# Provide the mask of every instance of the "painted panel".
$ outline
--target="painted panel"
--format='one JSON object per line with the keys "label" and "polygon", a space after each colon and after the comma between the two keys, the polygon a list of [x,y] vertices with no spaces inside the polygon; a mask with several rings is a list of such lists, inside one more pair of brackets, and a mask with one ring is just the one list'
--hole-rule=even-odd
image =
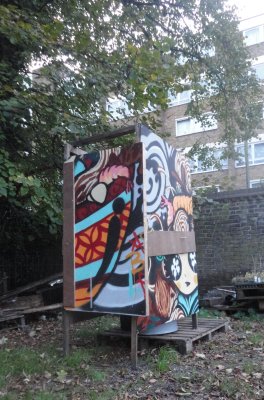
{"label": "painted panel", "polygon": [[143,195],[143,150],[141,142],[127,148],[119,148],[92,152],[76,157],[74,166],[75,186],[75,269],[74,273],[75,287],[75,307],[82,310],[133,315],[146,315],[148,311],[148,304],[145,291],[145,267],[144,234]]}
{"label": "painted panel", "polygon": [[[198,309],[198,290],[195,251],[195,244],[193,238],[193,217],[192,196],[189,166],[184,156],[146,127],[141,127],[140,141],[144,144],[146,155],[146,192],[148,235],[153,239],[149,240],[150,254],[153,254],[153,240],[155,236],[155,256],[150,256],[148,260],[149,276],[149,282],[148,286],[150,305],[149,318],[138,318],[138,326],[141,331],[147,331],[156,326],[196,313]],[[190,243],[173,245],[171,251],[163,244],[167,236],[174,237],[178,241],[180,231],[187,240],[193,239]],[[175,254],[175,248],[182,250]],[[189,232],[185,236],[184,232]]]}

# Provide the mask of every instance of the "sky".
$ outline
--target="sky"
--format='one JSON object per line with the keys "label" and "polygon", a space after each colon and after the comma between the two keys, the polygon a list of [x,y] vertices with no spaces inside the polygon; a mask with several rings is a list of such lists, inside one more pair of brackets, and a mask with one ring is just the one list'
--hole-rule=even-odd
{"label": "sky", "polygon": [[[255,16],[260,14],[264,14],[264,2],[263,0],[228,0],[229,5],[235,5],[238,9],[238,15],[240,19],[244,19]],[[264,15],[263,16],[263,24],[264,22]]]}

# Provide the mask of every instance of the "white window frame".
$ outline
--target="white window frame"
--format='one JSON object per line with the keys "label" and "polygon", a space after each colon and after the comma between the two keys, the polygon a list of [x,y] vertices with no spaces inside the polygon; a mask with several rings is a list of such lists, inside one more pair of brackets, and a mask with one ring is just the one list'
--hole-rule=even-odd
{"label": "white window frame", "polygon": [[[264,140],[259,140],[261,141],[249,141],[248,145],[249,147],[249,166],[259,165],[263,165],[264,163],[264,158],[263,156],[263,161],[260,162],[256,161],[255,152],[255,146],[260,145],[260,144],[264,145]],[[235,167],[238,168],[245,168],[245,158],[243,164],[239,165],[241,162],[241,160],[236,160],[235,163]],[[239,152],[239,148],[242,148],[244,151],[244,143],[236,145],[236,151]],[[244,156],[243,153],[241,158],[243,161]]]}
{"label": "white window frame", "polygon": [[[253,188],[264,187],[264,178],[260,179],[250,180],[250,188]],[[254,186],[254,184],[259,184],[259,186]]]}
{"label": "white window frame", "polygon": [[[212,113],[209,112],[204,114],[211,115],[212,117],[212,121],[213,125],[211,126],[202,126],[201,123],[194,118],[188,117],[179,118],[175,120],[175,125],[176,137],[184,136],[200,132],[215,130],[218,128],[218,124],[216,118],[215,120]],[[179,134],[178,123],[182,121],[190,121],[190,128],[188,132]]]}
{"label": "white window frame", "polygon": [[[190,151],[191,147],[185,147],[187,148],[177,149],[177,150],[183,153],[187,159],[189,164],[191,174],[200,174],[214,172],[220,171],[229,169],[228,168],[228,159],[220,160],[221,164],[222,164],[220,169],[213,165],[209,167],[205,170],[199,170],[199,162],[198,155],[194,156],[194,160],[190,160],[187,153]],[[219,151],[217,150],[223,151],[226,147],[225,145],[217,143],[208,143],[206,146],[214,151]],[[194,169],[193,170],[192,163],[196,163],[196,168]]]}
{"label": "white window frame", "polygon": [[[128,107],[126,99],[122,97],[123,98],[112,97],[114,98],[109,98],[106,102],[106,111],[110,113],[111,114],[111,118],[118,120],[119,119],[123,119],[129,116],[131,116],[131,112]],[[112,110],[109,109],[111,106]]]}
{"label": "white window frame", "polygon": [[[260,43],[264,41],[264,23],[263,25],[259,25],[251,27],[248,28],[242,31],[244,39],[246,46],[251,46]],[[247,36],[247,33],[251,32],[249,31],[253,31],[256,30],[256,39],[251,42],[251,41],[247,39],[251,38]]]}
{"label": "white window frame", "polygon": [[[252,61],[251,67],[253,70],[257,70],[254,68],[259,65],[263,65],[264,67],[264,55],[260,56],[255,60]],[[264,78],[258,78],[259,80],[263,81]],[[255,75],[258,77],[257,74]]]}
{"label": "white window frame", "polygon": [[[189,103],[191,100],[191,96],[192,92],[191,90],[187,90],[180,92],[176,94],[173,94],[169,89],[168,94],[168,106],[169,108],[177,105],[180,105]],[[186,95],[186,98],[183,96]]]}

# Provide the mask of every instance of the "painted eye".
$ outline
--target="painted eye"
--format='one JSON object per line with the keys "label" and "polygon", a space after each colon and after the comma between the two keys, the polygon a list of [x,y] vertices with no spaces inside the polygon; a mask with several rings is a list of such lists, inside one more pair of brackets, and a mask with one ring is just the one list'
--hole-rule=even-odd
{"label": "painted eye", "polygon": [[191,252],[193,253],[188,253],[188,258],[189,264],[194,273],[197,273],[197,269],[196,254],[195,252]]}
{"label": "painted eye", "polygon": [[166,257],[164,261],[165,263],[165,267],[166,277],[175,281],[180,279],[180,277],[182,273],[182,265],[180,257],[177,255],[173,257]]}

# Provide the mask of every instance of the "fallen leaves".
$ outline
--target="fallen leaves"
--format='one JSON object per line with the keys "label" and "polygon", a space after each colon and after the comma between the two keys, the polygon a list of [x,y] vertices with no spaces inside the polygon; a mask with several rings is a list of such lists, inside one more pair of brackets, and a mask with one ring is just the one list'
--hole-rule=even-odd
{"label": "fallen leaves", "polygon": [[195,355],[195,357],[202,359],[206,359],[206,355],[202,353],[194,353]]}
{"label": "fallen leaves", "polygon": [[[24,394],[29,392],[38,394],[42,391],[54,393],[58,398],[62,395],[73,400],[85,400],[89,398],[103,398],[117,400],[151,400],[188,398],[198,400],[227,399],[262,400],[264,396],[264,364],[262,342],[256,334],[264,331],[264,319],[251,329],[245,329],[240,321],[231,321],[232,329],[225,334],[214,336],[210,342],[201,342],[195,346],[194,351],[185,356],[180,356],[170,364],[166,371],[157,371],[156,364],[160,349],[156,347],[139,351],[139,367],[135,372],[131,368],[129,348],[120,341],[113,342],[104,347],[96,347],[95,335],[90,337],[88,344],[78,337],[78,325],[72,336],[74,338],[72,354],[91,348],[93,352],[89,361],[82,359],[80,363],[70,367],[61,357],[62,338],[61,321],[47,319],[33,324],[27,332],[17,331],[9,332],[0,338],[1,351],[9,349],[9,353],[23,346],[38,351],[38,360],[45,365],[42,374],[23,374],[17,377],[9,373],[5,386],[1,387],[1,393],[5,394],[11,392]],[[51,344],[56,350],[57,354],[51,354],[45,347]],[[91,370],[104,372],[91,375]],[[256,345],[251,344],[253,332]],[[49,360],[51,364],[44,364]],[[87,326],[92,322],[88,321]]]}

